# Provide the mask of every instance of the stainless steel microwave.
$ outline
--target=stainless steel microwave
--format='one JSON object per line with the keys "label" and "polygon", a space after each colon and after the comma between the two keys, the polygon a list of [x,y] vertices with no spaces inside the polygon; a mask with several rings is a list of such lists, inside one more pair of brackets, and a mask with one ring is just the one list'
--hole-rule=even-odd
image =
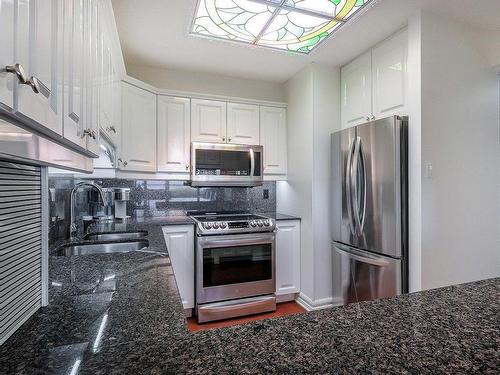
{"label": "stainless steel microwave", "polygon": [[263,147],[258,145],[245,145],[214,143],[191,142],[191,186],[235,186],[246,187],[262,185],[263,179]]}

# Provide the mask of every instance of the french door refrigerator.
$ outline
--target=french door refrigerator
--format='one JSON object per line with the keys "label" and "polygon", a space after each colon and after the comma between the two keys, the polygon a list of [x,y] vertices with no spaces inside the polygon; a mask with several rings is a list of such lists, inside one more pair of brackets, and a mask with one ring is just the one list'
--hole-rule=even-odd
{"label": "french door refrigerator", "polygon": [[407,141],[408,117],[393,116],[346,129],[332,134],[332,245],[334,266],[333,279],[334,294],[344,304],[394,296],[408,292],[408,245]]}

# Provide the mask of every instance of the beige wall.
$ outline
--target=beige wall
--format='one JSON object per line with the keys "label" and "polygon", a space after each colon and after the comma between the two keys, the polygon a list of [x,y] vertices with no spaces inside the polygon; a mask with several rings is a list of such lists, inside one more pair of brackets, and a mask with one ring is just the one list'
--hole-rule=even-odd
{"label": "beige wall", "polygon": [[166,89],[213,95],[218,95],[260,100],[264,100],[282,102],[286,101],[285,87],[283,83],[244,79],[198,72],[192,72],[166,69],[127,64],[127,74],[160,89]]}

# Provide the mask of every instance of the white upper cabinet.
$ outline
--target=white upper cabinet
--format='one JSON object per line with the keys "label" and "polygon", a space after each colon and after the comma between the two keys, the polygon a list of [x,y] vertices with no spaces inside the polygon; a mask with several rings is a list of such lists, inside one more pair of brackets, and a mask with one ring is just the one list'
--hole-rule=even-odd
{"label": "white upper cabinet", "polygon": [[190,168],[190,99],[158,95],[158,141],[157,145],[158,153],[158,171],[165,172],[189,172]]}
{"label": "white upper cabinet", "polygon": [[15,39],[14,34],[15,13],[14,6],[14,2],[11,0],[0,0],[0,106],[2,106],[9,111],[12,110],[14,101],[14,85],[17,80],[14,72],[7,72],[5,69],[6,66],[12,66],[16,63],[14,53],[14,43]]}
{"label": "white upper cabinet", "polygon": [[341,69],[341,108],[342,126],[345,128],[359,124],[368,121],[371,114],[372,96],[371,61],[371,53],[369,51]]}
{"label": "white upper cabinet", "polygon": [[86,62],[86,66],[84,69],[86,76],[86,97],[85,104],[86,106],[87,120],[85,124],[85,129],[87,141],[87,149],[97,156],[99,153],[99,125],[101,117],[100,112],[100,103],[102,83],[102,52],[103,40],[99,2],[96,0],[86,0],[87,12],[87,28],[85,44],[89,49],[84,58]]}
{"label": "white upper cabinet", "polygon": [[152,172],[156,171],[157,166],[156,153],[156,95],[148,91],[123,82],[122,91],[122,117],[121,146],[119,154],[119,168],[123,170],[132,171]]}
{"label": "white upper cabinet", "polygon": [[259,119],[259,106],[246,104],[232,103],[227,103],[227,143],[254,145],[258,145],[260,140]]}
{"label": "white upper cabinet", "polygon": [[276,295],[295,293],[300,292],[300,237],[300,220],[278,220],[276,223]]}
{"label": "white upper cabinet", "polygon": [[282,108],[260,106],[260,125],[261,143],[263,147],[264,157],[264,174],[287,174],[287,144],[286,121],[286,109]]}
{"label": "white upper cabinet", "polygon": [[16,35],[15,61],[22,65],[26,74],[30,79],[31,84],[18,84],[17,91],[18,106],[17,111],[37,122],[42,126],[62,135],[62,94],[60,89],[62,85],[62,62],[61,45],[63,41],[62,25],[63,15],[63,2],[54,0],[18,0],[17,4]]}
{"label": "white upper cabinet", "polygon": [[396,114],[404,113],[407,106],[407,31],[405,30],[392,37],[373,49],[372,54],[373,94],[373,115],[377,118],[381,118]]}
{"label": "white upper cabinet", "polygon": [[83,49],[86,30],[88,23],[84,22],[85,13],[87,9],[85,9],[84,0],[72,0],[64,2],[64,70],[63,91],[65,105],[63,122],[65,138],[84,148],[86,147],[86,138],[84,132],[86,128],[85,122],[87,115],[84,105],[85,92],[84,55]]}
{"label": "white upper cabinet", "polygon": [[191,99],[191,141],[208,142],[226,142],[226,102],[218,101],[195,99]]}
{"label": "white upper cabinet", "polygon": [[398,114],[405,114],[407,109],[407,32],[405,29],[386,40],[341,69],[341,110],[342,128],[348,128],[365,122]]}

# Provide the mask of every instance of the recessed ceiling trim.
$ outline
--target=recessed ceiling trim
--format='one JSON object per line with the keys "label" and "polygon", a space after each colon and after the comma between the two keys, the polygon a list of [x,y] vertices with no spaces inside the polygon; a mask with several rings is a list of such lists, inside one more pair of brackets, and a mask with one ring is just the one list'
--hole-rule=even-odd
{"label": "recessed ceiling trim", "polygon": [[375,0],[285,0],[198,0],[196,10],[192,21],[190,34],[205,37],[263,47],[294,53],[307,54],[338,30],[347,21],[353,18],[362,9],[367,9],[366,5]]}

